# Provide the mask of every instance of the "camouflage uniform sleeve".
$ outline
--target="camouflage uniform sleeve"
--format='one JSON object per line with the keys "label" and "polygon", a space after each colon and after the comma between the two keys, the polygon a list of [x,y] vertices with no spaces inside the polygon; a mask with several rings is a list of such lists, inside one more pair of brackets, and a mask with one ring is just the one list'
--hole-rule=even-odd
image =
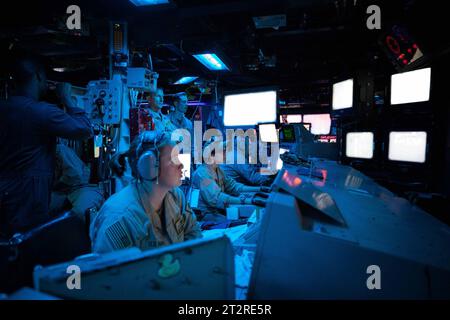
{"label": "camouflage uniform sleeve", "polygon": [[102,217],[106,212],[100,212],[96,218],[92,223],[91,228],[92,251],[98,253],[104,253],[123,249],[135,246],[134,232],[133,231],[132,225],[125,216],[116,215],[111,212],[106,213],[111,217],[102,220]]}
{"label": "camouflage uniform sleeve", "polygon": [[72,149],[62,144],[58,144],[56,148],[56,158],[60,168],[61,168],[61,173],[60,182],[65,184],[69,186],[75,186],[89,183],[89,170],[86,166]]}
{"label": "camouflage uniform sleeve", "polygon": [[250,165],[246,165],[246,166],[239,167],[239,171],[251,185],[262,185],[266,183],[270,180],[269,176],[263,175],[259,172],[259,169],[255,167]]}
{"label": "camouflage uniform sleeve", "polygon": [[222,169],[219,169],[222,176],[225,189],[225,192],[234,196],[238,196],[242,193],[242,189],[246,186],[242,184],[237,182],[226,174]]}
{"label": "camouflage uniform sleeve", "polygon": [[229,165],[223,164],[225,165],[221,165],[221,168],[226,175],[237,181],[239,180],[240,176],[238,175],[241,173],[237,171],[234,165]]}
{"label": "camouflage uniform sleeve", "polygon": [[195,171],[193,182],[195,187],[200,190],[200,196],[207,205],[211,207],[222,209],[226,208],[229,201],[230,195],[223,192],[212,176],[209,175],[205,169],[201,171]]}

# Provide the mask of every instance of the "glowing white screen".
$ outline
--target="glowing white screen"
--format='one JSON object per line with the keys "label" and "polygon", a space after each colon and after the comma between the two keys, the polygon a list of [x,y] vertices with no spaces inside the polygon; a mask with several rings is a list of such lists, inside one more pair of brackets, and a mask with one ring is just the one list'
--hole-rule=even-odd
{"label": "glowing white screen", "polygon": [[426,153],[426,149],[427,133],[422,131],[418,132],[390,132],[389,137],[389,147],[388,156],[389,160],[421,163],[425,163]]}
{"label": "glowing white screen", "polygon": [[224,109],[224,126],[246,126],[257,125],[258,123],[271,122],[276,122],[276,108],[277,104],[276,100],[277,98],[276,91],[266,91],[264,92],[260,92],[240,94],[230,95],[225,96]]}
{"label": "glowing white screen", "polygon": [[331,119],[330,114],[312,114],[310,115],[303,115],[303,122],[307,123],[311,123],[311,133],[315,135],[323,135],[328,134],[330,133],[331,123]]}
{"label": "glowing white screen", "polygon": [[[283,161],[281,160],[280,156],[279,156],[277,162],[276,170],[277,168],[277,170],[281,170],[283,165]],[[285,153],[290,151],[287,149],[280,148],[279,151],[279,155],[284,154]]]}
{"label": "glowing white screen", "polygon": [[[344,81],[333,84],[332,101],[332,109],[335,110],[350,108],[353,106],[353,79],[349,79]],[[308,121],[303,121],[306,122]]]}
{"label": "glowing white screen", "polygon": [[346,134],[346,156],[350,158],[354,158],[371,159],[373,158],[374,136],[372,132],[351,132]]}
{"label": "glowing white screen", "polygon": [[428,101],[430,96],[430,88],[431,72],[431,68],[422,69],[403,73],[395,74],[391,76],[391,105],[417,102]]}
{"label": "glowing white screen", "polygon": [[[303,122],[302,119],[302,115],[281,115],[280,118],[280,123],[286,123],[290,124],[295,123],[299,123]],[[284,116],[286,119],[286,121],[283,120]]]}
{"label": "glowing white screen", "polygon": [[275,143],[278,142],[278,132],[276,128],[275,124],[260,124],[259,127],[260,140],[263,142],[271,142]]}
{"label": "glowing white screen", "polygon": [[182,180],[184,180],[187,178],[191,179],[190,178],[190,174],[191,160],[191,155],[189,154],[179,154],[178,156],[179,160],[183,165],[183,175]]}

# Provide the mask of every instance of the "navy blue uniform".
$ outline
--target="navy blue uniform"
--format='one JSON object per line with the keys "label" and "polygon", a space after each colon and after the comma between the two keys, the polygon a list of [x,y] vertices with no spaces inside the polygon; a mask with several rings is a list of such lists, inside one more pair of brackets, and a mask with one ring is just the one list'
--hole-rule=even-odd
{"label": "navy blue uniform", "polygon": [[56,137],[78,140],[89,138],[92,134],[91,124],[84,111],[78,108],[72,108],[65,112],[54,105],[43,102],[38,102],[30,98],[18,96],[14,96],[7,100],[0,102],[0,235],[9,237],[15,233],[26,231],[48,220],[48,209],[55,166],[55,157]]}

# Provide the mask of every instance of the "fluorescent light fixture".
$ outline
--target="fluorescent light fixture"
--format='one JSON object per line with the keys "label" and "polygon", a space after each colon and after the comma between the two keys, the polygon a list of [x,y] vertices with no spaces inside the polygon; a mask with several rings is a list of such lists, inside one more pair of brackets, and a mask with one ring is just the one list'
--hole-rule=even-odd
{"label": "fluorescent light fixture", "polygon": [[186,76],[188,77],[183,77],[179,79],[179,80],[174,83],[176,85],[182,85],[187,84],[197,79],[199,77],[193,76]]}
{"label": "fluorescent light fixture", "polygon": [[302,115],[298,114],[300,115],[280,115],[280,122],[283,123],[291,124],[294,123],[299,123],[303,122],[302,119]]}
{"label": "fluorescent light fixture", "polygon": [[277,118],[276,110],[277,106],[277,96],[276,91],[264,91],[260,92],[248,93],[240,94],[226,95],[224,99],[224,126],[254,126],[260,123],[266,123],[275,122]]}
{"label": "fluorescent light fixture", "polygon": [[389,137],[389,143],[388,156],[389,160],[410,162],[421,163],[425,163],[426,153],[427,133],[423,131],[416,132],[390,132]]}
{"label": "fluorescent light fixture", "polygon": [[191,179],[190,178],[191,159],[191,154],[179,154],[178,156],[179,160],[183,165],[183,170],[182,168],[183,174],[182,180],[184,180],[187,178]]}
{"label": "fluorescent light fixture", "polygon": [[170,3],[169,0],[128,0],[136,6],[148,6],[157,5],[168,4]]}
{"label": "fluorescent light fixture", "polygon": [[338,110],[350,108],[353,106],[353,79],[349,79],[344,81],[333,84],[332,101],[332,110]]}
{"label": "fluorescent light fixture", "polygon": [[61,73],[65,72],[68,70],[65,68],[53,68],[53,71]]}
{"label": "fluorescent light fixture", "polygon": [[259,127],[259,131],[260,139],[262,142],[273,143],[277,143],[278,141],[278,132],[276,128],[275,124],[260,124]]}
{"label": "fluorescent light fixture", "polygon": [[352,158],[371,159],[373,158],[374,140],[374,136],[372,132],[349,132],[346,136],[346,157]]}
{"label": "fluorescent light fixture", "polygon": [[280,148],[279,151],[279,156],[277,162],[276,168],[277,170],[281,170],[283,165],[283,161],[281,160],[280,155],[281,155],[285,153],[290,151],[287,149]]}
{"label": "fluorescent light fixture", "polygon": [[395,74],[391,76],[391,105],[428,101],[430,96],[431,68],[427,68],[403,73]]}
{"label": "fluorescent light fixture", "polygon": [[229,69],[225,64],[216,54],[210,53],[207,53],[203,54],[197,54],[192,56],[195,58],[210,70],[214,71],[229,70]]}
{"label": "fluorescent light fixture", "polygon": [[311,123],[311,133],[315,135],[326,135],[330,133],[331,125],[331,119],[330,114],[312,114],[308,115],[303,115],[303,122],[307,123]]}

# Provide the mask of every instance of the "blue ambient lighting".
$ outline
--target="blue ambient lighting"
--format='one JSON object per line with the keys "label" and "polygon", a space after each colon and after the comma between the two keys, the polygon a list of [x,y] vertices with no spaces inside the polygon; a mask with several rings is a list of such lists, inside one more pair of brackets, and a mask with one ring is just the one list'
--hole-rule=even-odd
{"label": "blue ambient lighting", "polygon": [[169,4],[169,0],[130,0],[130,2],[134,4],[136,6],[147,6],[156,5]]}
{"label": "blue ambient lighting", "polygon": [[179,80],[174,83],[176,85],[182,85],[187,84],[197,79],[199,77],[191,76],[186,76],[188,77],[183,77],[179,79]]}
{"label": "blue ambient lighting", "polygon": [[207,54],[199,54],[193,55],[196,59],[210,70],[216,71],[225,70],[229,70],[229,69],[221,59],[215,54],[209,53],[205,53]]}

